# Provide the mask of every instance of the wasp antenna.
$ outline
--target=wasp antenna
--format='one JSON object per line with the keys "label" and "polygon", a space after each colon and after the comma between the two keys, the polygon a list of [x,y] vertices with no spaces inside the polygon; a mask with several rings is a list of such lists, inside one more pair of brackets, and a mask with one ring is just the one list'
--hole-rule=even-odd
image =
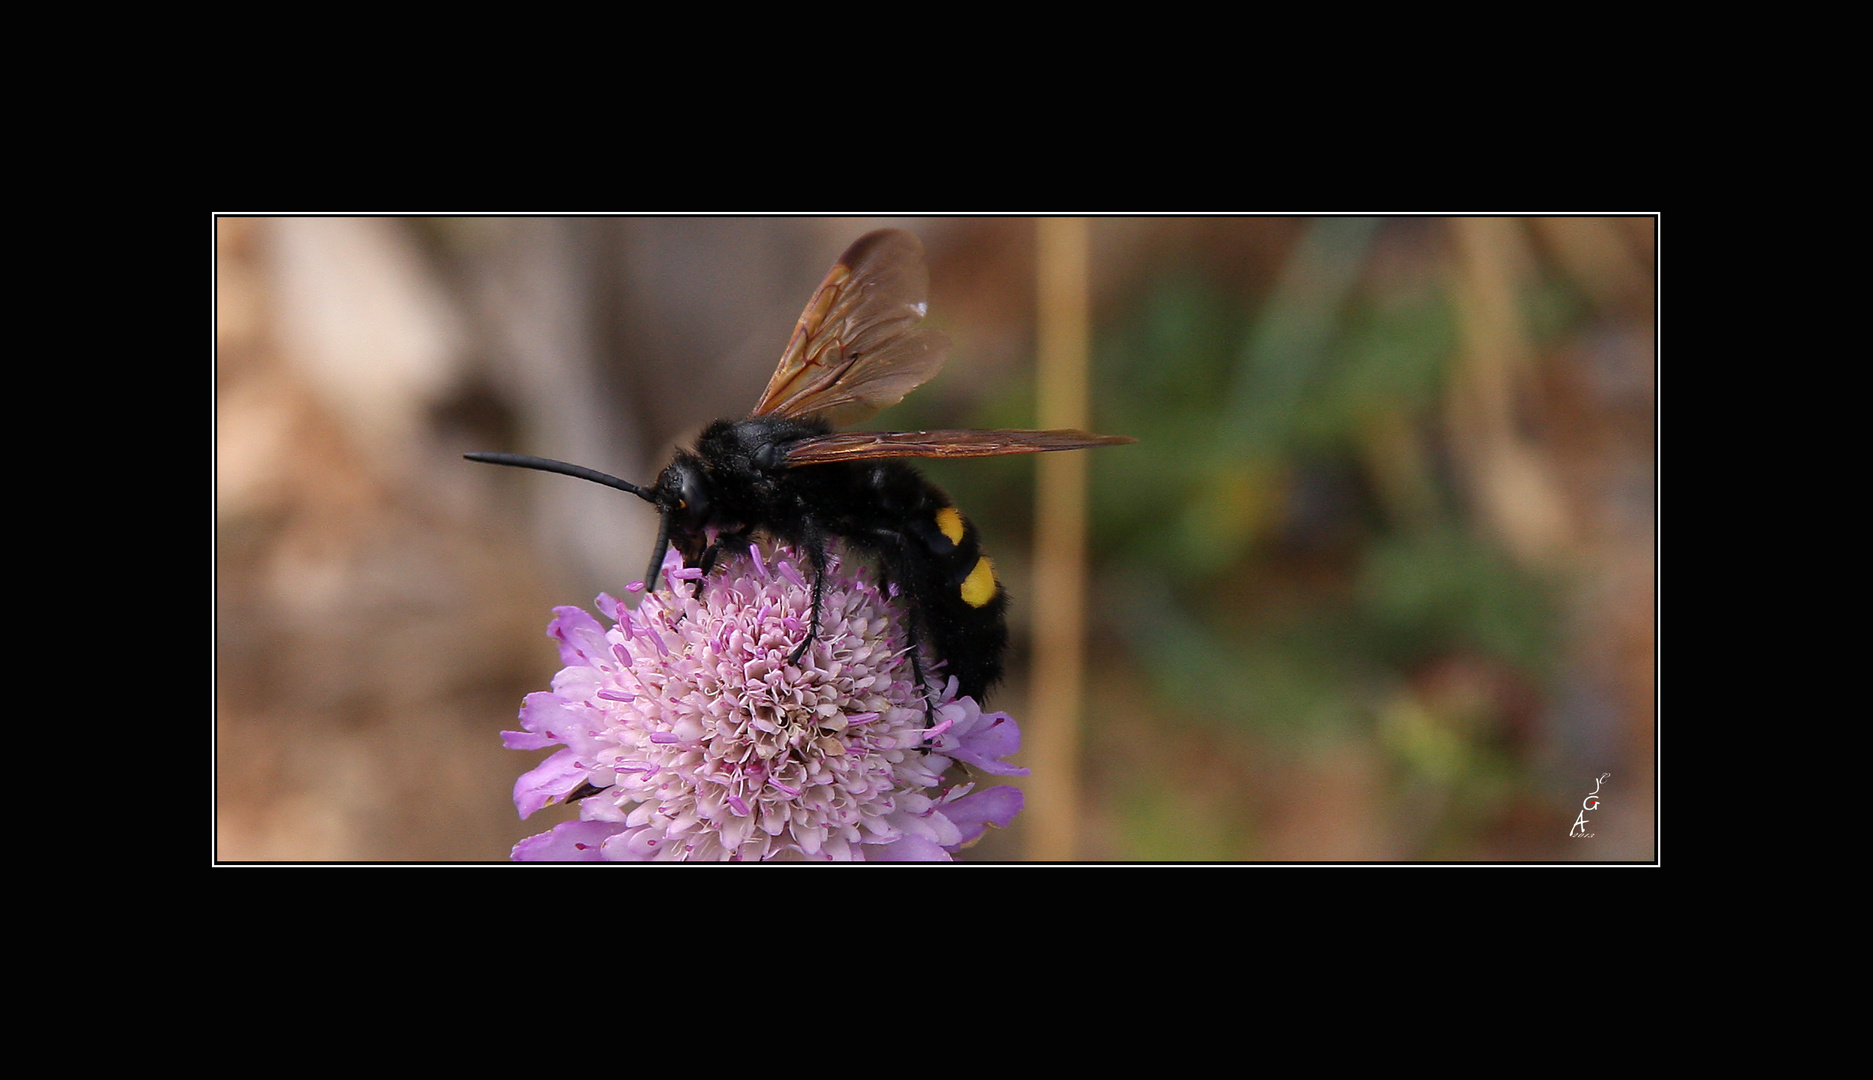
{"label": "wasp antenna", "polygon": [[575,477],[618,489],[635,495],[661,508],[654,491],[599,471],[555,460],[517,454],[490,452],[472,452],[464,454],[466,460],[499,465],[531,469]]}
{"label": "wasp antenna", "polygon": [[660,569],[669,543],[672,530],[672,513],[665,509],[660,515],[660,526],[650,563],[644,578],[645,596],[656,591],[658,573]]}

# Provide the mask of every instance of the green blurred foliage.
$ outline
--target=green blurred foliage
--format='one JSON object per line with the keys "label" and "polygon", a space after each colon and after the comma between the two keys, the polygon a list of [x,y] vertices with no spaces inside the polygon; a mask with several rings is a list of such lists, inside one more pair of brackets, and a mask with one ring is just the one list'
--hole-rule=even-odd
{"label": "green blurred foliage", "polygon": [[[1270,293],[1254,297],[1195,267],[1168,267],[1095,328],[1095,428],[1138,437],[1138,445],[1094,455],[1091,520],[1100,619],[1139,663],[1161,721],[1219,727],[1267,747],[1366,746],[1391,768],[1385,791],[1399,835],[1385,850],[1422,858],[1463,857],[1514,812],[1515,794],[1533,784],[1525,739],[1528,716],[1551,687],[1562,636],[1562,579],[1514,560],[1476,521],[1446,458],[1443,415],[1461,346],[1457,303],[1435,254],[1401,272],[1368,273],[1384,223],[1332,218],[1312,224]],[[1254,820],[1172,828],[1179,796],[1149,783],[1129,782],[1116,798],[1123,858],[1261,858]],[[995,472],[972,469],[943,479],[968,491],[969,505],[1018,510],[1033,474],[1016,468],[999,491]],[[1562,333],[1581,309],[1560,289],[1532,292],[1525,318],[1539,336]],[[986,426],[1025,426],[1024,393],[1012,389],[971,421]]]}
{"label": "green blurred foliage", "polygon": [[[1400,478],[1377,475],[1371,464],[1397,433],[1417,447],[1432,429],[1456,342],[1451,300],[1436,284],[1408,278],[1377,289],[1345,289],[1344,304],[1276,295],[1260,319],[1205,279],[1185,275],[1156,283],[1128,319],[1099,338],[1101,426],[1139,436],[1138,447],[1100,459],[1093,519],[1100,548],[1114,551],[1125,568],[1115,580],[1143,583],[1121,624],[1164,688],[1207,686],[1205,716],[1275,726],[1354,722],[1366,713],[1358,692],[1380,674],[1398,673],[1451,649],[1474,649],[1537,672],[1552,648],[1554,616],[1548,585],[1529,576],[1453,517],[1452,498],[1426,452]],[[1327,265],[1301,274],[1341,285],[1371,235],[1336,219],[1302,256]]]}

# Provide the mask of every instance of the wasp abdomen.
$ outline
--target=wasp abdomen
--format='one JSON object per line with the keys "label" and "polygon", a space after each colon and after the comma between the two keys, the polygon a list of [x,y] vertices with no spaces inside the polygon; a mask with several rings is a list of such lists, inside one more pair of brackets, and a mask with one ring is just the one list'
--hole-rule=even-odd
{"label": "wasp abdomen", "polygon": [[960,693],[982,700],[989,687],[999,680],[1008,638],[1004,617],[1008,597],[982,547],[977,529],[938,488],[909,466],[882,462],[869,470],[868,483],[876,512],[872,522],[887,572],[911,596],[914,618],[918,620],[935,657],[946,664],[945,673],[957,677]]}
{"label": "wasp abdomen", "polygon": [[974,526],[952,506],[944,506],[933,515],[936,532],[946,543],[932,554],[948,568],[947,582],[966,606],[982,608],[992,603],[1001,590],[994,573],[992,561],[982,552]]}

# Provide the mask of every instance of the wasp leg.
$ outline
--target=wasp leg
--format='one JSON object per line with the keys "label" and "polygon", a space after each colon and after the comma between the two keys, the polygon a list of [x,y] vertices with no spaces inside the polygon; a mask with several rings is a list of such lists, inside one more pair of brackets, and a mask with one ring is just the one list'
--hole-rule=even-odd
{"label": "wasp leg", "polygon": [[915,685],[926,706],[926,730],[934,725],[935,700],[921,662],[921,634],[919,625],[922,617],[923,607],[909,580],[898,581],[892,571],[893,566],[910,565],[910,545],[901,534],[881,530],[874,536],[881,549],[889,548],[891,553],[880,559],[880,590],[888,598],[892,586],[896,585],[904,602],[905,619],[904,623]]}
{"label": "wasp leg", "polygon": [[808,635],[787,659],[790,664],[797,664],[818,635],[820,629],[824,579],[827,567],[827,553],[825,543],[817,528],[809,524],[800,537],[797,545],[805,549],[814,571],[810,627]]}
{"label": "wasp leg", "polygon": [[696,579],[694,597],[701,598],[703,582],[711,571],[719,555],[724,551],[739,549],[745,550],[752,542],[751,535],[745,532],[719,534],[717,539],[708,546],[699,561],[700,577]]}
{"label": "wasp leg", "polygon": [[606,787],[599,787],[587,782],[582,782],[579,787],[564,797],[563,802],[569,805],[590,796],[598,794],[610,789]]}
{"label": "wasp leg", "polygon": [[934,700],[920,661],[921,646],[918,628],[918,617],[916,611],[911,611],[905,622],[913,674],[919,692],[923,697],[926,708],[926,730],[934,725]]}

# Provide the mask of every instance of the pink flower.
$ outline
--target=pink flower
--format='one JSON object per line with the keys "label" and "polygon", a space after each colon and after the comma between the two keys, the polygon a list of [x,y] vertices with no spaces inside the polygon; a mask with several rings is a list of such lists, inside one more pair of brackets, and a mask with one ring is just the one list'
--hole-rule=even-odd
{"label": "pink flower", "polygon": [[503,733],[510,749],[562,748],[518,781],[513,795],[522,817],[572,796],[580,799],[580,819],[523,841],[513,849],[516,860],[940,860],[979,837],[989,824],[1006,826],[1023,806],[1019,789],[958,783],[950,770],[1006,775],[1027,773],[1001,760],[1019,748],[1019,728],[1005,713],[983,713],[973,698],[957,698],[955,680],[933,685],[934,719],[913,680],[901,621],[905,616],[864,572],[834,558],[826,573],[819,634],[796,666],[787,661],[810,625],[812,587],[784,546],[767,556],[756,546],[745,555],[722,559],[694,598],[698,570],[686,570],[673,550],[662,568],[676,588],[647,595],[636,612],[601,594],[596,606],[616,624],[607,630],[581,608],[560,607],[549,628],[565,664],[549,691],[529,695],[520,714],[523,731]]}

